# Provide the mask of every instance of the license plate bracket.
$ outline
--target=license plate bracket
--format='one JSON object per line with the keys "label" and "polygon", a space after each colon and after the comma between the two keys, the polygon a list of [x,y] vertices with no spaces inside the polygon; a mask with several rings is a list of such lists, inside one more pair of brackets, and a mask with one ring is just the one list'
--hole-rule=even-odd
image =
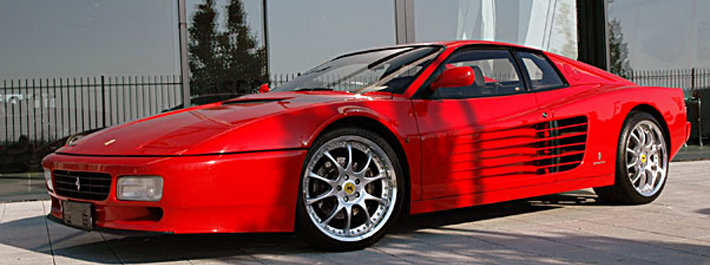
{"label": "license plate bracket", "polygon": [[64,224],[70,226],[86,230],[91,230],[93,226],[92,208],[92,204],[88,203],[68,201],[64,201],[62,205],[63,213],[63,220]]}

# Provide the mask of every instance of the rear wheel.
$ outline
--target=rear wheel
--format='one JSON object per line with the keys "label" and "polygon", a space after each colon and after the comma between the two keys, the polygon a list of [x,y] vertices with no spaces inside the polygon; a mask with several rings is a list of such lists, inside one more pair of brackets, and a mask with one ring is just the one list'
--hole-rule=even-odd
{"label": "rear wheel", "polygon": [[654,201],[660,194],[664,187],[667,178],[669,158],[665,136],[658,121],[648,113],[642,112],[632,112],[626,120],[618,143],[615,184],[611,186],[594,189],[601,200],[612,203],[629,204],[642,204]]}
{"label": "rear wheel", "polygon": [[367,247],[383,237],[387,228],[398,216],[401,209],[403,194],[403,176],[401,166],[393,149],[381,136],[368,130],[352,127],[334,129],[318,138],[309,152],[303,170],[298,205],[297,225],[300,235],[309,242],[319,247],[330,250],[352,250]]}

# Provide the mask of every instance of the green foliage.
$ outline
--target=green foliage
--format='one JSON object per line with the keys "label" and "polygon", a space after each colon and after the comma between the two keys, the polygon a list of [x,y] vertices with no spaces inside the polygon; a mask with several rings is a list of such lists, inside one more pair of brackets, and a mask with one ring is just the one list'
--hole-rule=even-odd
{"label": "green foliage", "polygon": [[629,61],[629,51],[627,43],[624,41],[624,37],[621,28],[621,23],[616,17],[609,22],[609,42],[610,62],[611,72],[624,78],[628,78],[633,70]]}
{"label": "green foliage", "polygon": [[192,95],[200,95],[229,92],[243,94],[251,93],[260,83],[269,83],[269,75],[266,66],[266,51],[264,47],[259,47],[255,36],[251,34],[249,26],[246,21],[246,17],[242,0],[231,0],[226,7],[226,23],[225,30],[218,32],[216,20],[218,16],[214,0],[204,0],[192,16],[192,24],[189,29],[190,40],[188,45],[189,57],[189,65],[191,73],[190,84]]}

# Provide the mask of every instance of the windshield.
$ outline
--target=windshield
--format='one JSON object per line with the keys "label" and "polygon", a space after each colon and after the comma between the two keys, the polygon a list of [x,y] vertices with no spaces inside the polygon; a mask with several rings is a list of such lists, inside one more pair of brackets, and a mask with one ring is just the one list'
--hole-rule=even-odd
{"label": "windshield", "polygon": [[274,91],[304,91],[325,90],[346,91],[356,93],[362,93],[374,91],[381,91],[397,93],[403,93],[409,85],[418,75],[435,57],[435,52],[441,49],[440,47],[425,46],[421,47],[404,47],[358,53],[337,58],[314,68],[304,73],[292,81],[275,88]]}

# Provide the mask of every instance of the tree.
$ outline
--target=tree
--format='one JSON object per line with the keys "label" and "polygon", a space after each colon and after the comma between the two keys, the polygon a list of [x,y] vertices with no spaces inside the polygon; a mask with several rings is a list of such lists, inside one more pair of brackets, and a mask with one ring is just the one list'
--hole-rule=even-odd
{"label": "tree", "polygon": [[215,52],[217,48],[216,40],[218,35],[216,31],[216,25],[215,20],[217,16],[213,0],[205,0],[202,4],[198,5],[198,10],[192,15],[192,24],[189,30],[190,40],[188,45],[189,59],[189,65],[191,74],[190,83],[192,94],[204,94],[217,90],[217,75],[221,69],[219,60]]}
{"label": "tree", "polygon": [[261,83],[269,82],[266,66],[266,51],[264,47],[259,47],[255,36],[251,34],[250,29],[246,21],[246,14],[241,0],[231,0],[226,7],[226,22],[225,29],[221,32],[217,30],[217,15],[214,0],[204,0],[192,17],[192,24],[189,30],[191,39],[189,44],[191,79],[191,91],[193,95],[201,95],[214,93],[227,92],[246,94],[251,92]]}
{"label": "tree", "polygon": [[610,62],[611,72],[627,79],[633,70],[630,64],[629,57],[629,51],[627,43],[624,41],[624,37],[621,28],[621,23],[616,17],[609,22],[609,42]]}

